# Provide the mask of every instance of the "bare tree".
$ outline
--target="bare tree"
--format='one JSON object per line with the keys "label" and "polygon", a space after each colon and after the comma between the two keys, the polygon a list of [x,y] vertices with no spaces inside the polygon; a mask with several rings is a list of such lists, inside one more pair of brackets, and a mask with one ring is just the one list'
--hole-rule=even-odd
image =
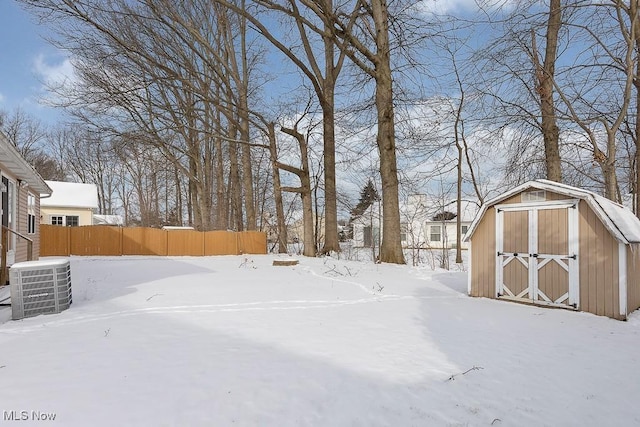
{"label": "bare tree", "polygon": [[[246,40],[246,25],[243,20],[208,1],[198,0],[178,3],[166,0],[146,0],[134,3],[122,0],[107,3],[91,0],[34,1],[23,0],[42,16],[59,18],[62,35],[61,47],[71,50],[78,59],[76,63],[80,84],[72,88],[61,88],[76,116],[98,127],[107,127],[115,134],[139,134],[132,142],[154,146],[189,179],[187,205],[189,216],[197,228],[229,227],[232,220],[237,229],[256,228],[254,185],[249,124],[250,68],[255,65],[256,52],[249,52]],[[213,196],[225,197],[216,199],[217,220],[213,220]],[[109,113],[109,120],[97,120],[105,111]]]}
{"label": "bare tree", "polygon": [[292,128],[281,127],[281,131],[295,138],[299,146],[301,163],[300,167],[291,166],[280,162],[276,162],[278,168],[294,174],[300,179],[300,187],[281,187],[281,190],[290,192],[299,193],[302,199],[303,211],[303,233],[304,255],[314,257],[317,252],[314,229],[313,216],[313,211],[311,187],[311,180],[309,167],[308,144],[307,137],[298,130],[298,126],[305,115],[301,116]]}
{"label": "bare tree", "polygon": [[50,180],[63,181],[66,175],[61,161],[50,153],[50,140],[54,137],[56,130],[48,127],[34,117],[19,108],[9,112],[0,111],[0,127],[9,139],[16,147],[21,154],[36,170],[44,179]]}
{"label": "bare tree", "polygon": [[399,203],[399,189],[396,153],[393,81],[391,63],[391,47],[389,27],[390,17],[386,0],[373,0],[369,2],[359,1],[354,2],[352,9],[339,8],[328,13],[322,10],[323,5],[315,5],[318,16],[330,16],[330,25],[338,46],[358,68],[372,78],[375,83],[375,102],[377,113],[377,144],[380,161],[380,172],[382,187],[383,230],[380,251],[380,262],[405,263],[400,237],[401,233]]}
{"label": "bare tree", "polygon": [[536,89],[540,99],[541,120],[540,124],[544,143],[544,154],[547,179],[560,182],[562,179],[559,140],[560,133],[557,123],[554,101],[554,85],[555,65],[557,57],[559,31],[562,24],[562,12],[560,0],[551,0],[549,4],[548,20],[545,41],[545,51],[544,60],[540,64],[535,31],[531,29],[532,45],[531,53],[534,64],[536,80]]}

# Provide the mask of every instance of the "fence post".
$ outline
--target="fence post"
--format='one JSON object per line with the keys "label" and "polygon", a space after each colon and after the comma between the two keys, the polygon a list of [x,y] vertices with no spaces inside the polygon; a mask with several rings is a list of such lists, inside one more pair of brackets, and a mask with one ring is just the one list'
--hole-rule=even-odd
{"label": "fence post", "polygon": [[71,254],[71,232],[70,227],[64,227],[64,228],[66,232],[67,248],[66,253],[67,251],[67,255],[65,256],[70,256]]}

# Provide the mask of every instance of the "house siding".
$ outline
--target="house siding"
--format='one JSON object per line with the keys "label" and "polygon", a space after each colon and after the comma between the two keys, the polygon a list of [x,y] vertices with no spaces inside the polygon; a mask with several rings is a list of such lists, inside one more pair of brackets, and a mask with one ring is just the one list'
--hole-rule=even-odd
{"label": "house siding", "polygon": [[[28,188],[21,188],[20,186],[16,186],[17,190],[17,204],[16,227],[16,231],[22,235],[31,238],[31,236],[27,235],[27,224],[28,220],[27,203]],[[16,240],[16,249],[15,262],[28,261],[28,244],[26,240],[18,236]]]}
{"label": "house siding", "polygon": [[[33,235],[27,235],[27,195],[29,191],[29,187],[20,187],[18,178],[13,174],[3,169],[2,174],[13,182],[15,190],[15,197],[16,205],[13,230],[21,235],[32,239]],[[13,263],[28,261],[28,242],[22,237],[13,233],[9,232],[8,237],[10,239],[15,239],[15,244],[14,248],[15,252]],[[37,200],[40,195],[35,194]],[[34,259],[37,259],[34,253]]]}
{"label": "house siding", "polygon": [[[427,221],[421,231],[422,242],[426,242],[426,247],[436,249],[442,249],[444,244],[444,237],[446,237],[447,248],[452,249],[456,248],[457,232],[457,225],[455,220],[446,222],[438,221]],[[436,226],[440,226],[441,233],[441,237],[440,241],[430,241],[430,227],[435,225]],[[462,222],[460,226],[465,226],[469,227],[472,223],[468,222]],[[462,249],[467,249],[468,245],[463,241],[461,245]],[[411,247],[410,242],[403,242],[405,247]],[[463,232],[462,237],[465,236]]]}
{"label": "house siding", "polygon": [[75,208],[53,207],[43,207],[40,212],[41,212],[41,224],[51,224],[50,219],[51,216],[79,216],[79,226],[93,225],[93,210],[89,208]]}
{"label": "house siding", "polygon": [[41,238],[40,221],[37,220],[41,217],[40,206],[40,197],[36,194],[34,194],[35,198],[35,214],[36,218],[35,225],[35,233],[29,236],[33,241],[33,259],[35,260],[39,259],[40,253],[40,244]]}

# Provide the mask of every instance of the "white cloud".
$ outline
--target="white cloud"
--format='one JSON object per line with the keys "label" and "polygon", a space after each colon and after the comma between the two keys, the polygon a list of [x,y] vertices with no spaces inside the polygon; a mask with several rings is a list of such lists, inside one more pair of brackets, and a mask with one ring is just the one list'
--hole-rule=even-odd
{"label": "white cloud", "polygon": [[3,103],[5,99],[5,97],[1,92],[0,94],[0,103]]}
{"label": "white cloud", "polygon": [[36,73],[46,86],[58,87],[74,81],[76,77],[73,64],[70,58],[66,57],[59,61],[52,60],[41,54],[35,58],[33,64],[35,74]]}
{"label": "white cloud", "polygon": [[36,77],[41,82],[41,86],[37,89],[37,93],[35,102],[43,106],[54,106],[60,104],[60,97],[76,83],[77,79],[72,59],[62,54],[51,56],[47,56],[40,54],[33,59],[32,66],[32,70]]}
{"label": "white cloud", "polygon": [[479,10],[493,10],[511,7],[515,1],[513,0],[423,0],[419,3],[419,7],[426,13],[441,14],[467,12],[471,12]]}

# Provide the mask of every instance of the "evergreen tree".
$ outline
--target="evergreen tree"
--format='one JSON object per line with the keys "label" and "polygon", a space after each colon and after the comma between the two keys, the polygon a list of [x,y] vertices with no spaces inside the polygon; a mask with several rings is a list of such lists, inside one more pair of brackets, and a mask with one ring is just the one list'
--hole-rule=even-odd
{"label": "evergreen tree", "polygon": [[358,203],[351,211],[351,218],[353,219],[358,217],[362,215],[375,201],[379,201],[380,198],[373,182],[370,178],[367,183],[361,192],[360,198]]}

